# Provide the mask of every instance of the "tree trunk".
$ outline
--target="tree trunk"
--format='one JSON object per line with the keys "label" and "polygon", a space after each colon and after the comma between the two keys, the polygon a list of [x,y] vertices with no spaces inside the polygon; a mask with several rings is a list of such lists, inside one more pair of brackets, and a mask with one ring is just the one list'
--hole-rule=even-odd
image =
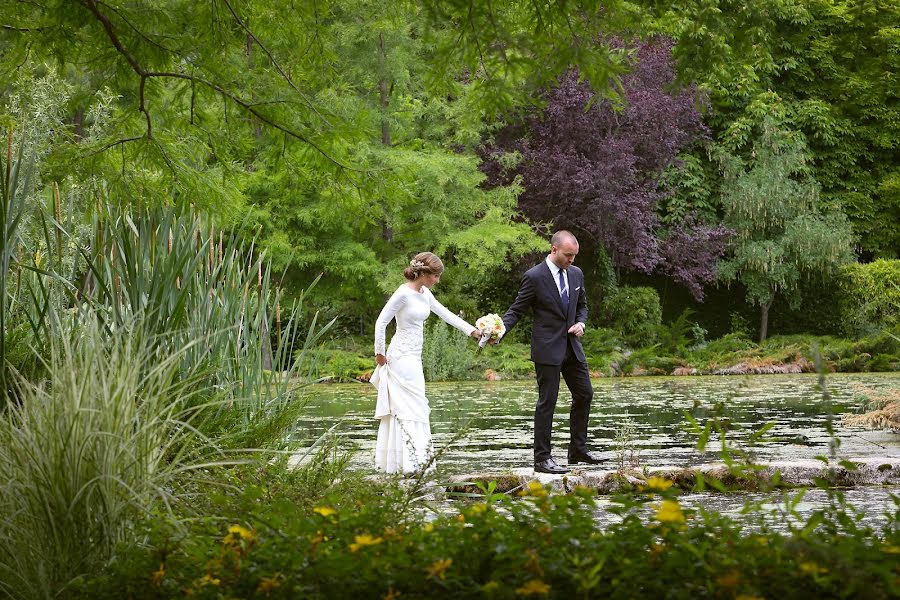
{"label": "tree trunk", "polygon": [[774,298],[761,305],[760,339],[760,343],[764,342],[767,337],[769,310],[774,300]]}
{"label": "tree trunk", "polygon": [[387,113],[387,109],[389,101],[389,91],[386,70],[386,60],[383,31],[379,33],[378,54],[379,80],[379,92],[381,113],[382,144],[386,146],[391,146],[391,138]]}
{"label": "tree trunk", "polygon": [[[387,112],[390,94],[387,78],[386,69],[386,58],[383,32],[379,32],[378,47],[379,91],[379,96],[381,112],[381,129],[382,137],[381,141],[384,146],[391,146],[391,135]],[[383,241],[388,242],[392,241],[393,237],[393,231],[389,224],[386,216],[381,223]]]}

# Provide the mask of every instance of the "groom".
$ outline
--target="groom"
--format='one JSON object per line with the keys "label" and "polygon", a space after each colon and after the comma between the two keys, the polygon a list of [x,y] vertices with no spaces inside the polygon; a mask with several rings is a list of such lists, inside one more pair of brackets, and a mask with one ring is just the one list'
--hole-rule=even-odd
{"label": "groom", "polygon": [[528,270],[523,276],[517,297],[502,319],[508,332],[531,308],[534,318],[531,346],[531,359],[535,365],[539,394],[534,417],[534,471],[555,474],[567,473],[569,469],[557,464],[551,455],[551,435],[552,421],[558,395],[561,374],[572,394],[572,407],[570,411],[570,440],[568,450],[568,464],[586,463],[595,464],[603,460],[598,454],[589,450],[587,444],[587,426],[593,391],[580,337],[584,334],[587,311],[583,273],[573,262],[579,251],[578,241],[572,233],[562,230],[552,235],[550,253],[544,261]]}

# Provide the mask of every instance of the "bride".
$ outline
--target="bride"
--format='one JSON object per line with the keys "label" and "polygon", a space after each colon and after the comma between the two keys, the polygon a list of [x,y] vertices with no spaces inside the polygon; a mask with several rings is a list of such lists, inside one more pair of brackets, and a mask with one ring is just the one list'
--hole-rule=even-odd
{"label": "bride", "polygon": [[[376,322],[374,347],[377,366],[370,380],[378,390],[375,417],[380,420],[375,451],[375,465],[387,473],[409,473],[424,468],[433,469],[433,450],[429,419],[430,409],[426,396],[421,356],[422,352],[424,322],[432,312],[464,333],[477,339],[481,337],[479,330],[451,312],[432,295],[430,289],[439,282],[444,269],[442,261],[431,252],[423,252],[416,255],[403,273],[407,281],[396,290],[382,310]],[[396,331],[385,351],[385,334],[387,325],[392,319],[396,319]]]}

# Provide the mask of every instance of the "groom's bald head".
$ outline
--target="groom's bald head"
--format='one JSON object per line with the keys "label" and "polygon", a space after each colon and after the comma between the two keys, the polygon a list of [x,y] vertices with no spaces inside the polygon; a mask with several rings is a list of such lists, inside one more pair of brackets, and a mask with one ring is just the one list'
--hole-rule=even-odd
{"label": "groom's bald head", "polygon": [[577,240],[571,232],[564,230],[560,230],[553,234],[551,241],[550,259],[555,265],[561,269],[567,269],[573,262],[579,251],[579,245]]}
{"label": "groom's bald head", "polygon": [[551,249],[554,246],[558,248],[562,245],[564,241],[570,242],[577,246],[578,244],[577,238],[570,232],[566,230],[559,230],[553,234],[550,241],[551,245]]}

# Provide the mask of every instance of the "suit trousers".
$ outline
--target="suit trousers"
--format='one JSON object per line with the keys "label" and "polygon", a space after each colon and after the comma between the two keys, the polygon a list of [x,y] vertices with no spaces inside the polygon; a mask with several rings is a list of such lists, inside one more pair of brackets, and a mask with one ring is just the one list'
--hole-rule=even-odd
{"label": "suit trousers", "polygon": [[551,457],[551,434],[553,417],[558,397],[561,376],[563,377],[572,395],[572,405],[570,411],[570,432],[569,453],[587,451],[587,436],[588,422],[593,394],[593,390],[587,365],[574,356],[571,339],[568,344],[565,359],[561,365],[551,365],[535,363],[535,368],[539,394],[534,416],[534,463],[543,462]]}

